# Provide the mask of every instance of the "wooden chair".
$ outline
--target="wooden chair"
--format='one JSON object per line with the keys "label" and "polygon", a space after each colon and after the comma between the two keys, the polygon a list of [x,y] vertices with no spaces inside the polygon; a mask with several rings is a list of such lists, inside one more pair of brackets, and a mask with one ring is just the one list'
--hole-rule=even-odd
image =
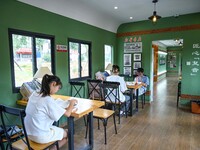
{"label": "wooden chair", "polygon": [[[26,134],[26,129],[24,123],[24,118],[26,114],[24,109],[15,108],[9,107],[2,105],[0,105],[0,113],[2,124],[9,147],[9,149],[29,150],[37,150],[50,149],[48,148],[56,144],[57,149],[59,149],[58,142],[58,141],[51,142],[46,144],[42,144],[36,143],[28,139],[27,132]],[[6,131],[6,126],[8,126],[6,119],[8,115],[13,118],[13,117],[17,117],[18,121],[22,124],[21,125],[23,132],[23,136],[19,135],[21,134],[17,134],[15,135],[19,136],[19,140],[15,141],[12,140]],[[10,121],[9,122],[10,124]]]}
{"label": "wooden chair", "polygon": [[178,84],[177,97],[177,108],[179,105],[179,100],[181,93],[181,82],[180,80]]}
{"label": "wooden chair", "polygon": [[[71,91],[70,92],[72,97],[86,98],[85,97],[85,84],[86,83],[77,81],[73,81],[71,82],[70,83],[71,87]],[[84,118],[84,122],[85,126],[87,125],[85,116],[82,118]]]}
{"label": "wooden chair", "polygon": [[[104,128],[105,144],[107,144],[107,134],[106,129],[108,120],[112,115],[113,117],[114,124],[115,130],[115,134],[117,134],[117,131],[115,117],[115,112],[112,110],[110,110],[102,108],[99,108],[93,111],[93,117],[98,119],[98,129],[100,129],[99,120],[102,120]],[[101,91],[100,92],[100,87],[99,85],[103,82],[100,80],[87,80],[88,84],[88,95],[90,99],[102,100],[102,96],[100,95],[103,95]],[[87,138],[88,124],[86,130],[86,134],[85,138]]]}
{"label": "wooden chair", "polygon": [[[145,101],[146,97],[145,99],[146,91],[141,95],[142,105],[142,109],[143,109],[146,102]],[[134,78],[138,76],[137,75],[133,75],[133,81],[136,79]],[[146,76],[145,74],[144,76]]]}
{"label": "wooden chair", "polygon": [[[101,84],[99,85],[101,89],[101,92],[103,92],[103,98],[101,98],[105,101],[106,105],[104,106],[109,107],[110,104],[112,106],[112,110],[114,110],[116,115],[117,111],[118,111],[118,114],[119,118],[118,119],[120,125],[120,117],[121,119],[120,111],[122,106],[124,105],[125,107],[125,114],[127,119],[127,113],[128,111],[126,107],[126,101],[122,102],[120,99],[119,92],[119,87],[120,83],[118,82],[116,82],[104,81],[103,84]],[[116,105],[117,107],[118,105],[118,110],[117,109]],[[114,96],[114,100],[112,99]]]}
{"label": "wooden chair", "polygon": [[[5,135],[5,130],[4,132],[3,127],[1,124],[0,129],[1,129],[0,136],[0,146],[1,150],[7,150],[9,146],[8,142]],[[18,140],[19,138],[20,140],[20,137],[24,136],[23,133],[24,132],[18,132],[17,134],[9,135],[10,140],[13,141],[13,142]],[[6,126],[6,130],[7,132],[11,132],[10,131],[9,129],[8,131]],[[6,147],[5,149],[4,145],[5,143]],[[10,127],[11,129],[11,126]]]}

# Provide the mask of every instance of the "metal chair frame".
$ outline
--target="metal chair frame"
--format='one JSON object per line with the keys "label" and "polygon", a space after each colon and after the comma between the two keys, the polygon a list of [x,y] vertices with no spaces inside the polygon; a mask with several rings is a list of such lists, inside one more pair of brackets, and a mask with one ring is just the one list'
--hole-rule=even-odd
{"label": "metal chair frame", "polygon": [[[85,96],[85,83],[76,81],[72,81],[74,82],[70,82],[71,88],[71,96],[75,97],[78,96],[81,98],[84,98]],[[83,96],[81,96],[80,92],[83,87]],[[73,96],[73,88],[75,90],[75,94]]]}
{"label": "metal chair frame", "polygon": [[[100,88],[100,90],[97,90],[97,87],[101,88],[100,87],[99,85],[103,83],[102,82],[101,80],[87,80],[88,82],[88,97],[94,99],[95,99],[92,94],[94,93],[92,92],[97,92],[98,95],[99,93],[99,99],[97,100],[102,100],[102,96],[100,95],[103,95]],[[99,119],[100,120],[102,120],[104,128],[104,134],[105,144],[107,144],[107,133],[106,129],[108,120],[112,115],[113,117],[114,124],[115,130],[115,134],[117,134],[116,122],[115,117],[115,113],[111,115],[107,118],[103,118],[97,117],[94,116],[94,118],[98,119],[98,129],[100,129]],[[88,126],[87,124],[86,130],[85,137],[86,138],[87,138]],[[105,111],[104,110],[106,111],[106,109],[101,109],[101,111]],[[88,124],[88,119],[87,118],[87,122]],[[91,88],[93,89],[90,89]]]}
{"label": "metal chair frame", "polygon": [[[23,109],[9,107],[2,105],[0,105],[0,112],[1,120],[5,134],[7,142],[8,142],[8,145],[11,150],[13,149],[12,144],[14,142],[11,138],[6,131],[6,126],[5,115],[7,114],[12,115],[18,117],[19,117],[20,121],[22,125],[23,133],[24,137],[23,137],[19,135],[20,136],[19,138],[27,145],[28,149],[29,150],[34,150],[31,147],[30,143],[29,142],[28,137],[25,126],[24,121],[24,119],[26,115],[25,110]],[[58,142],[58,141],[55,142],[44,149],[47,149],[52,146],[55,145],[56,145],[57,149],[59,149]]]}
{"label": "metal chair frame", "polygon": [[[120,83],[119,82],[115,82],[105,81],[103,83],[99,85],[101,89],[101,95],[103,100],[105,101],[106,105],[105,104],[106,108],[110,103],[112,106],[112,108],[115,112],[116,114],[116,107],[117,105],[119,106],[118,113],[119,111],[118,117],[119,115],[118,121],[120,125],[120,121],[121,115],[120,116],[121,105],[125,105],[125,114],[127,119],[127,114],[126,101],[122,102],[120,100],[119,91],[119,87]],[[112,101],[110,96],[113,95],[115,98],[115,102]],[[108,101],[109,99],[109,103]]]}

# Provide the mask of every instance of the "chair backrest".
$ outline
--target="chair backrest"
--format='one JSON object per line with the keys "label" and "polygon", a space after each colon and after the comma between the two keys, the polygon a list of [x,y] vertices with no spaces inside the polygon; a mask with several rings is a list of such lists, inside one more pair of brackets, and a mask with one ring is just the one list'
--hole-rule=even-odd
{"label": "chair backrest", "polygon": [[87,80],[88,90],[88,95],[89,99],[97,100],[101,100],[102,99],[101,96],[100,86],[99,86],[102,82],[102,80],[95,80],[89,79]]}
{"label": "chair backrest", "polygon": [[[0,105],[0,112],[1,120],[4,131],[6,137],[6,141],[7,140],[11,150],[12,148],[12,140],[10,136],[7,131],[7,126],[10,126],[10,121],[6,120],[8,116],[12,118],[13,117],[17,117],[18,120],[21,126],[22,126],[23,134],[25,138],[23,140],[24,142],[27,146],[29,150],[31,150],[30,144],[29,143],[28,138],[25,127],[24,122],[24,118],[26,115],[25,111],[24,109],[14,108],[2,105]],[[19,138],[23,138],[21,137],[22,135],[17,133],[17,136],[19,136]]]}
{"label": "chair backrest", "polygon": [[70,82],[71,88],[71,96],[74,97],[84,98],[85,96],[85,83],[76,81],[72,81],[74,82]]}
{"label": "chair backrest", "polygon": [[102,99],[106,102],[104,103],[109,103],[114,104],[114,108],[116,105],[116,103],[122,102],[120,100],[119,87],[120,83],[119,82],[115,82],[105,81],[103,83],[99,85],[101,89],[101,93]]}

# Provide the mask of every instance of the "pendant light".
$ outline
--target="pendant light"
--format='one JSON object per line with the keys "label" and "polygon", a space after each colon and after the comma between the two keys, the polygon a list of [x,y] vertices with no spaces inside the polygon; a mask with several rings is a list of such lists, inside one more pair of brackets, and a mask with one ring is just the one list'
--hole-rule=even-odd
{"label": "pendant light", "polygon": [[154,22],[155,22],[162,17],[158,15],[157,16],[156,7],[156,3],[159,1],[157,0],[153,0],[152,3],[154,3],[154,8],[153,15],[148,18],[150,20]]}

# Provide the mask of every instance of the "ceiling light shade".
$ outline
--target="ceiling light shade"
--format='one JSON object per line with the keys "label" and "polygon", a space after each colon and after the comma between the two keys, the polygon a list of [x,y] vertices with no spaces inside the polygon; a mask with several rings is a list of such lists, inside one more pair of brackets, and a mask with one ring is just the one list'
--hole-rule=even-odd
{"label": "ceiling light shade", "polygon": [[154,10],[152,17],[151,15],[148,19],[154,22],[155,22],[162,17],[156,14],[158,13],[155,11]]}
{"label": "ceiling light shade", "polygon": [[156,8],[156,4],[158,1],[159,0],[155,0],[151,1],[154,3],[154,8],[153,15],[148,18],[150,20],[153,22],[155,22],[162,17],[158,15],[157,16]]}

